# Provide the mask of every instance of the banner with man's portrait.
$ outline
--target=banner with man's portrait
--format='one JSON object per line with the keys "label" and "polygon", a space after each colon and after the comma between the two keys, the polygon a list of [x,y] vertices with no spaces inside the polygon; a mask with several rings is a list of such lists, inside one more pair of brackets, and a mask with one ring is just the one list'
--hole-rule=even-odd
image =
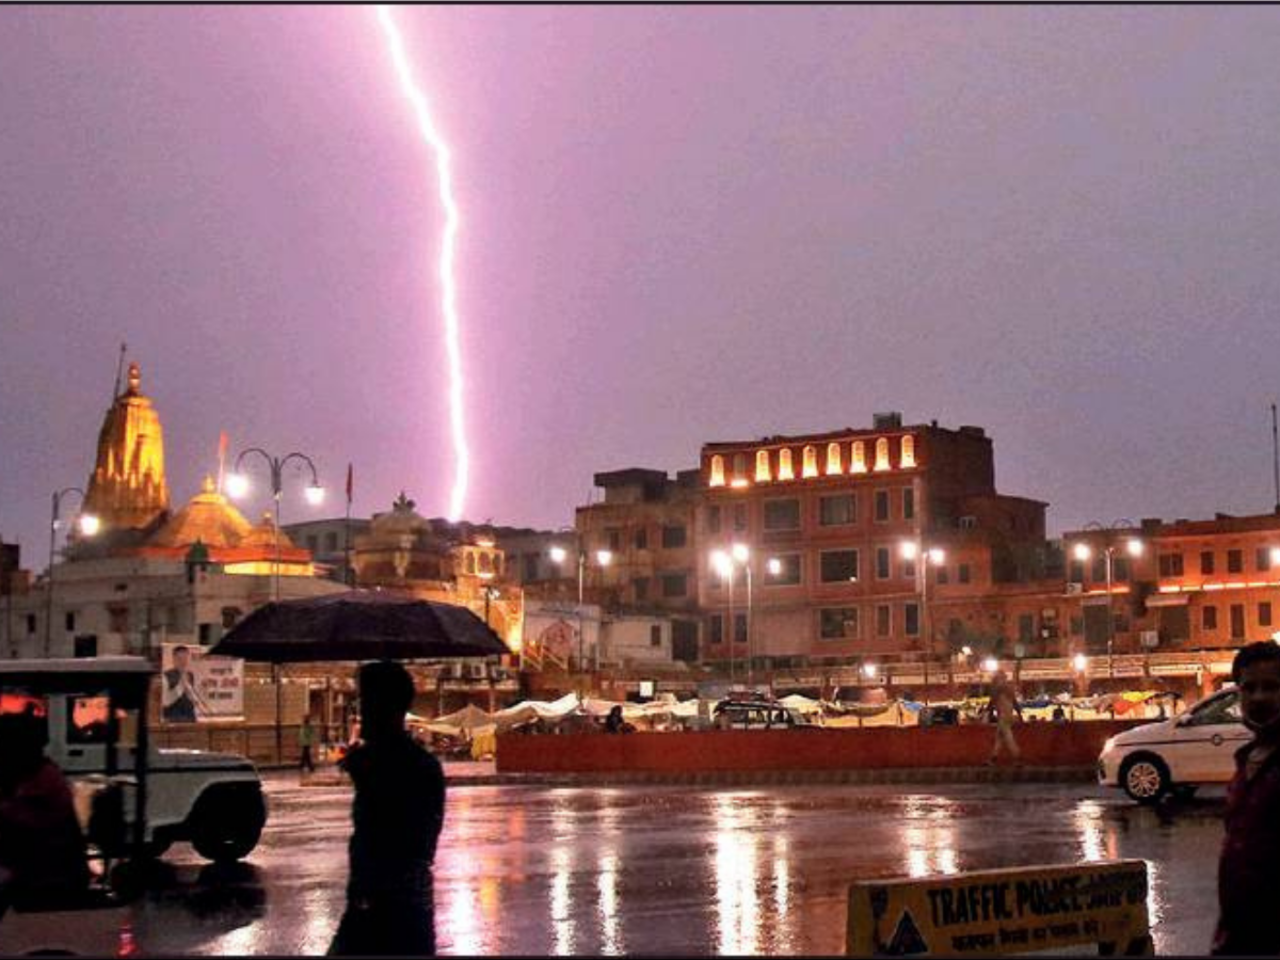
{"label": "banner with man's portrait", "polygon": [[244,699],[243,659],[209,656],[198,645],[164,644],[162,648],[161,691],[161,720],[166,723],[191,723],[203,721],[243,719]]}

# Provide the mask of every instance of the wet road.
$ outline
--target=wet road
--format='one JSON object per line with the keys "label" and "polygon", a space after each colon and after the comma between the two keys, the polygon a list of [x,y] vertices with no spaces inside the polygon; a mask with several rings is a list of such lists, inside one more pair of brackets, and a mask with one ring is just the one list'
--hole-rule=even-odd
{"label": "wet road", "polygon": [[[1215,865],[1221,834],[1220,793],[1158,813],[1086,784],[969,784],[942,788],[906,785],[743,788],[667,787],[579,788],[472,786],[452,791],[436,868],[436,931],[441,954],[836,954],[843,950],[846,886],[856,879],[1118,858],[1149,860],[1155,943],[1159,954],[1196,954],[1206,949],[1215,913]],[[171,850],[136,922],[142,949],[151,954],[323,954],[342,911],[350,794],[346,789],[302,787],[285,777],[269,782],[271,816],[261,844],[247,862],[227,871],[204,864],[183,844]]]}

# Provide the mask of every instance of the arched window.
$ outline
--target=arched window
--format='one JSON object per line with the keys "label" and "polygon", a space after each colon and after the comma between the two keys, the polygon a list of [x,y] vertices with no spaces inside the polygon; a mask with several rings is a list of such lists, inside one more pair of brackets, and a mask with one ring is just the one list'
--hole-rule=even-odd
{"label": "arched window", "polygon": [[481,573],[493,573],[491,554],[486,552],[480,554],[479,569]]}
{"label": "arched window", "polygon": [[867,472],[867,466],[865,450],[865,443],[862,441],[855,441],[852,446],[851,473],[863,473]]}
{"label": "arched window", "polygon": [[465,569],[468,574],[476,574],[476,563],[474,554],[467,552],[465,560]]}
{"label": "arched window", "polygon": [[828,443],[827,452],[826,473],[829,475],[843,473],[842,456],[841,445],[837,442]]}
{"label": "arched window", "polygon": [[771,480],[770,464],[770,456],[767,450],[762,449],[756,452],[756,467],[755,478],[757,483],[768,482]]}
{"label": "arched window", "polygon": [[725,466],[723,456],[717,454],[712,456],[711,460],[709,485],[713,487],[725,486]]}
{"label": "arched window", "polygon": [[886,471],[891,468],[889,456],[889,440],[884,437],[877,439],[875,449],[875,465],[874,469],[877,471]]}
{"label": "arched window", "polygon": [[743,453],[738,453],[734,455],[733,468],[734,480],[747,480],[747,456]]}
{"label": "arched window", "polygon": [[781,448],[779,453],[778,480],[794,480],[793,455],[791,448]]}
{"label": "arched window", "polygon": [[900,466],[904,468],[914,468],[916,465],[914,446],[914,437],[911,435],[905,435],[901,439]]}
{"label": "arched window", "polygon": [[813,445],[806,445],[803,450],[803,471],[802,475],[806,478],[818,476],[818,469],[817,448]]}

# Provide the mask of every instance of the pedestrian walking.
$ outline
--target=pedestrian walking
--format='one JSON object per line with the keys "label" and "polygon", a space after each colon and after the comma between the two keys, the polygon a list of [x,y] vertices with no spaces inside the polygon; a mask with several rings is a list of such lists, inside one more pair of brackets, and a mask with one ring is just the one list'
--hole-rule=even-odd
{"label": "pedestrian walking", "polygon": [[353,746],[342,763],[354,784],[346,909],[329,950],[330,955],[419,956],[435,954],[432,866],[444,815],[446,783],[439,762],[411,739],[404,723],[415,692],[411,677],[402,665],[387,660],[363,665],[359,672],[362,741]]}
{"label": "pedestrian walking", "polygon": [[312,755],[312,751],[315,741],[315,730],[309,714],[304,716],[299,729],[298,740],[300,751],[300,771],[314,772],[315,767]]}
{"label": "pedestrian walking", "polygon": [[996,723],[996,732],[988,765],[995,765],[1002,747],[1012,755],[1015,764],[1021,763],[1021,753],[1013,733],[1014,718],[1021,719],[1021,710],[1016,697],[1016,692],[1003,671],[997,671],[993,678],[988,707],[990,718]]}
{"label": "pedestrian walking", "polygon": [[1242,647],[1233,660],[1232,678],[1238,687],[1243,721],[1255,737],[1235,753],[1236,771],[1228,786],[1225,813],[1225,837],[1219,861],[1219,917],[1211,948],[1212,955],[1280,955],[1280,924],[1276,923],[1273,911],[1280,900],[1280,673],[1280,647],[1271,642],[1255,642]]}

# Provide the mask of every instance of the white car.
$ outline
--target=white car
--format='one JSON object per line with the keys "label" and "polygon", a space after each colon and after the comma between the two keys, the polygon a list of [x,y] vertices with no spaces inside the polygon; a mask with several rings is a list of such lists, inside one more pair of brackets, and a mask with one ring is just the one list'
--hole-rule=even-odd
{"label": "white car", "polygon": [[1135,727],[1107,739],[1098,759],[1098,780],[1101,785],[1121,788],[1138,803],[1156,803],[1167,793],[1188,795],[1201,785],[1227,783],[1235,773],[1234,753],[1254,736],[1242,723],[1238,692],[1234,686],[1228,686],[1193,706],[1176,718]]}

